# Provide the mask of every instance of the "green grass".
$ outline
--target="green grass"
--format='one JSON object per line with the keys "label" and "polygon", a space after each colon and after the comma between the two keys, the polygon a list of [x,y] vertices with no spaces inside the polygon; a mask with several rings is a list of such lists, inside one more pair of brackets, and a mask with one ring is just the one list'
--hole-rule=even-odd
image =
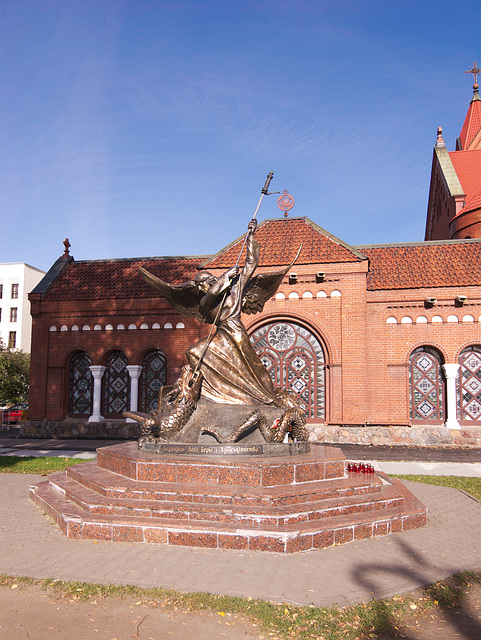
{"label": "green grass", "polygon": [[52,591],[59,597],[81,600],[113,598],[134,598],[151,607],[171,608],[185,612],[209,612],[221,615],[233,615],[247,617],[272,639],[287,640],[294,638],[301,640],[363,640],[396,635],[401,627],[415,617],[463,606],[466,593],[473,583],[481,583],[481,574],[473,572],[463,572],[446,581],[436,583],[416,592],[379,601],[371,601],[345,608],[308,606],[300,607],[239,597],[217,596],[206,593],[187,594],[165,589],[144,589],[127,585],[102,585],[93,583],[65,582],[58,580],[40,580],[0,575],[0,587],[25,589],[33,585]]}
{"label": "green grass", "polygon": [[7,473],[37,474],[42,475],[64,470],[69,466],[86,462],[86,459],[77,459],[61,457],[30,457],[0,456],[0,472]]}
{"label": "green grass", "polygon": [[481,501],[481,478],[471,477],[445,476],[412,475],[399,475],[389,474],[400,479],[408,480],[453,488],[464,491],[468,493],[477,499]]}

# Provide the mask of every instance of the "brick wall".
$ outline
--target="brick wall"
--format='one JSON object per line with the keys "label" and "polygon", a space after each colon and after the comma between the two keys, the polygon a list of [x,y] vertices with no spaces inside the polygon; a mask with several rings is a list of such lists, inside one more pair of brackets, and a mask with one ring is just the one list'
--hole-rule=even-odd
{"label": "brick wall", "polygon": [[[419,346],[428,345],[438,349],[447,363],[456,362],[463,347],[481,343],[479,320],[481,312],[481,287],[368,291],[366,285],[367,261],[297,266],[298,279],[296,284],[289,284],[287,276],[277,292],[285,299],[271,299],[262,313],[244,318],[249,334],[263,323],[277,319],[291,319],[309,328],[324,345],[326,356],[326,425],[382,425],[403,428],[409,426],[408,362],[410,353]],[[71,357],[78,350],[87,350],[94,364],[104,364],[107,355],[114,349],[123,349],[130,364],[141,364],[143,356],[151,349],[162,349],[167,359],[169,385],[176,379],[184,362],[184,351],[210,329],[191,318],[181,318],[162,298],[83,301],[46,301],[32,295],[33,328],[30,403],[30,420],[61,420],[67,418],[68,384],[68,368]],[[455,297],[463,292],[469,298],[464,306],[456,307]],[[428,297],[437,297],[437,304],[431,309],[425,309],[424,300]],[[174,325],[172,329],[152,329],[154,323],[164,326],[167,321]],[[316,282],[316,272],[326,272],[325,282]],[[448,316],[458,316],[458,323],[447,322]],[[474,322],[461,321],[467,315],[473,316]],[[416,323],[419,316],[425,316],[428,322]],[[443,323],[432,322],[436,315],[442,317]],[[184,323],[185,328],[175,329],[178,322]],[[394,318],[397,323],[387,323],[387,318]],[[90,325],[90,331],[81,330],[84,325]],[[118,324],[122,324],[127,328],[118,331]],[[129,324],[135,324],[136,329],[128,329]],[[110,323],[114,330],[104,329]],[[75,324],[80,331],[71,330]]]}

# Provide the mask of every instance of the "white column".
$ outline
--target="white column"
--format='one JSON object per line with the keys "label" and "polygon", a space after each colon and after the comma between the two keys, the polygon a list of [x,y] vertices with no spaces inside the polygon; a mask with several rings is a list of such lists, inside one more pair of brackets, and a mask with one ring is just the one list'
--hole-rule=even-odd
{"label": "white column", "polygon": [[[126,368],[129,373],[131,382],[130,391],[130,411],[134,412],[138,410],[138,398],[139,380],[142,370],[142,366],[136,365],[127,365]],[[132,418],[127,418],[127,422],[136,422]]]}
{"label": "white column", "polygon": [[94,379],[93,398],[93,412],[88,421],[91,422],[98,422],[104,419],[100,414],[101,400],[101,380],[106,368],[106,367],[99,365],[93,365],[88,368],[91,370]]}
{"label": "white column", "polygon": [[457,402],[456,401],[456,379],[460,365],[455,363],[451,364],[444,364],[443,367],[446,377],[447,385],[446,402],[447,418],[444,426],[451,430],[460,430],[461,428],[457,420],[456,411]]}

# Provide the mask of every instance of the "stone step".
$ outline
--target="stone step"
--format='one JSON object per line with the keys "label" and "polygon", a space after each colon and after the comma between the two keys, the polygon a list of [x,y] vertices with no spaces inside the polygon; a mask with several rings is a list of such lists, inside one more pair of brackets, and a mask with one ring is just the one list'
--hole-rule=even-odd
{"label": "stone step", "polygon": [[277,527],[294,523],[361,512],[385,510],[394,507],[402,506],[404,497],[397,495],[391,484],[384,485],[381,492],[365,495],[345,496],[314,501],[310,498],[305,502],[292,505],[270,506],[223,505],[198,502],[193,503],[156,500],[146,500],[106,497],[68,477],[62,472],[48,478],[54,489],[62,493],[70,500],[92,514],[151,517],[159,519],[179,519],[184,521],[215,522],[228,522],[247,525],[256,524]]}
{"label": "stone step", "polygon": [[345,474],[345,460],[341,450],[320,445],[311,447],[310,453],[294,456],[267,457],[257,456],[191,456],[171,454],[161,455],[138,450],[136,443],[126,443],[103,448],[97,450],[97,466],[101,468],[141,482],[165,482],[237,487],[238,486],[263,487],[284,486],[294,484],[308,484],[314,481],[343,478]]}
{"label": "stone step", "polygon": [[301,485],[294,484],[264,488],[265,487],[237,486],[234,493],[231,486],[214,485],[203,485],[186,483],[152,482],[139,482],[100,468],[93,461],[67,468],[68,477],[106,497],[140,500],[151,500],[228,505],[263,506],[280,506],[340,497],[377,493],[381,491],[382,482],[377,475],[361,474],[350,475],[342,479],[315,481]]}
{"label": "stone step", "polygon": [[395,491],[404,497],[404,505],[390,508],[382,512],[376,511],[352,513],[325,518],[293,523],[275,527],[254,523],[244,527],[236,523],[216,521],[211,523],[186,521],[181,519],[167,519],[98,514],[92,514],[70,500],[48,480],[31,487],[31,498],[41,508],[50,515],[68,537],[89,539],[155,543],[216,548],[245,549],[286,553],[323,548],[333,545],[408,530],[426,525],[426,508],[398,481],[393,478],[392,485]]}

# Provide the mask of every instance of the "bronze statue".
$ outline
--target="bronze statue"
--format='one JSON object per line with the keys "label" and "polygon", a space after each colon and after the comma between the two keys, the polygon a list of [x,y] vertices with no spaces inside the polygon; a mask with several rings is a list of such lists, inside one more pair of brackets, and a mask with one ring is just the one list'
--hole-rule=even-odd
{"label": "bronze statue", "polygon": [[[237,264],[218,277],[207,271],[200,271],[193,280],[179,285],[170,285],[141,267],[140,271],[147,282],[161,292],[175,310],[183,315],[196,317],[200,322],[212,325],[210,334],[193,345],[186,352],[188,365],[174,386],[177,392],[168,394],[157,411],[149,415],[129,412],[123,414],[140,421],[144,439],[167,440],[179,433],[187,423],[195,408],[197,401],[226,405],[252,406],[253,410],[247,418],[238,422],[227,436],[222,436],[212,424],[202,431],[212,434],[218,441],[234,442],[256,423],[266,442],[280,442],[287,432],[292,439],[307,440],[308,436],[303,412],[297,399],[293,394],[274,388],[272,380],[253,348],[241,319],[241,312],[250,314],[262,311],[266,302],[275,294],[283,278],[297,259],[301,249],[289,266],[279,271],[253,275],[259,263],[260,246],[254,237],[257,226],[255,216],[249,223],[244,243],[246,247],[246,260],[242,269]],[[280,418],[270,426],[262,410],[255,407],[275,406],[281,409]],[[270,176],[261,194],[266,194]]]}
{"label": "bronze statue", "polygon": [[275,294],[284,276],[294,263],[280,271],[253,275],[259,261],[259,243],[253,238],[257,224],[254,218],[248,225],[246,262],[241,271],[238,266],[231,268],[218,278],[206,271],[199,272],[194,280],[177,286],[166,283],[141,267],[140,271],[147,282],[159,290],[175,309],[183,315],[197,317],[201,322],[213,324],[217,329],[214,334],[196,343],[185,352],[193,372],[202,371],[203,379],[200,393],[202,397],[217,403],[248,405],[261,405],[275,403],[277,398],[271,378],[253,348],[241,319],[241,311],[250,314],[262,311],[266,302]]}

